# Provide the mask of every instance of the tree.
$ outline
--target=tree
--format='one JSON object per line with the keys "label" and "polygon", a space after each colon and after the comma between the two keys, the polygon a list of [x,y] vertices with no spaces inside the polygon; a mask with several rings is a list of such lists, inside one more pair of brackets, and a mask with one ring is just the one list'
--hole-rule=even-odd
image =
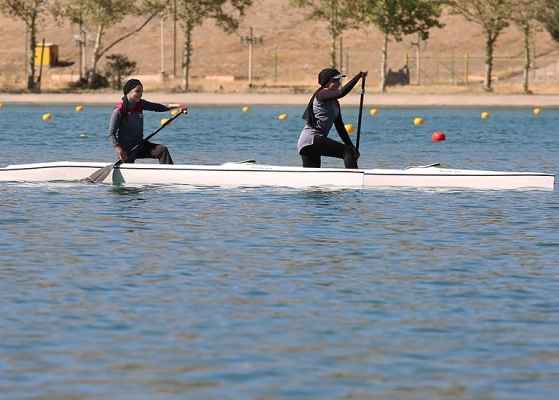
{"label": "tree", "polygon": [[452,13],[461,15],[469,21],[481,25],[486,40],[485,45],[485,64],[486,66],[483,86],[486,91],[490,92],[493,90],[491,86],[492,82],[493,54],[496,41],[505,28],[509,27],[509,22],[511,18],[511,13],[514,0],[445,0],[445,3],[449,5],[452,9]]}
{"label": "tree", "polygon": [[[177,16],[185,38],[183,58],[183,83],[182,87],[184,91],[188,91],[189,77],[189,73],[191,65],[191,58],[193,50],[192,43],[192,33],[195,27],[200,26],[208,19],[213,19],[225,32],[230,33],[234,32],[238,27],[240,18],[244,16],[245,7],[252,5],[252,0],[178,0],[177,5]],[[227,13],[226,9],[232,9],[231,13]]]}
{"label": "tree", "polygon": [[359,3],[362,3],[361,13],[364,24],[372,24],[377,27],[383,36],[381,66],[380,89],[384,93],[386,86],[387,53],[389,37],[393,37],[398,42],[402,41],[402,36],[414,33],[417,33],[422,41],[428,39],[430,29],[435,27],[440,28],[444,26],[439,22],[441,12],[441,8],[438,2],[427,0],[366,0]]}
{"label": "tree", "polygon": [[328,22],[328,30],[331,39],[330,64],[330,68],[336,68],[336,44],[343,31],[349,28],[356,28],[355,17],[354,2],[346,0],[292,0],[292,4],[301,8],[311,8],[312,11],[306,16],[306,19],[324,21]]}
{"label": "tree", "polygon": [[110,86],[114,89],[121,89],[123,86],[123,80],[127,77],[137,72],[136,65],[137,65],[135,61],[131,61],[124,55],[118,54],[107,55],[106,59],[108,60],[107,65],[106,77]]}
{"label": "tree", "polygon": [[551,37],[554,41],[559,42],[559,0],[538,0],[544,3],[544,10],[537,15],[537,19],[544,24],[545,29],[547,30]]}
{"label": "tree", "polygon": [[545,28],[551,36],[553,40],[559,42],[559,9],[556,9],[554,13],[543,20],[545,24]]}
{"label": "tree", "polygon": [[538,19],[538,17],[548,14],[546,9],[545,0],[515,0],[512,5],[511,14],[511,20],[523,34],[523,41],[525,60],[523,70],[523,92],[526,94],[533,94],[529,88],[529,74],[531,66],[532,56],[530,50],[530,37],[541,23]]}
{"label": "tree", "polygon": [[[78,24],[81,28],[87,26],[92,26],[96,27],[96,33],[94,43],[94,47],[88,77],[88,87],[92,88],[96,86],[98,75],[96,70],[99,59],[111,48],[118,43],[144,28],[148,22],[164,9],[164,3],[156,1],[142,0],[141,2],[133,0],[80,0],[77,2],[74,0],[63,0],[56,3],[52,8],[53,15],[58,19],[63,18],[67,19],[73,24]],[[128,32],[106,47],[102,48],[102,39],[105,31],[123,20],[126,15],[147,15],[147,19],[137,28]]]}
{"label": "tree", "polygon": [[28,82],[27,86],[28,90],[33,90],[35,87],[35,48],[37,43],[36,36],[38,32],[38,27],[44,20],[44,15],[47,11],[46,6],[48,3],[43,0],[0,0],[0,11],[9,16],[14,17],[24,22],[29,33],[29,45],[28,74]]}

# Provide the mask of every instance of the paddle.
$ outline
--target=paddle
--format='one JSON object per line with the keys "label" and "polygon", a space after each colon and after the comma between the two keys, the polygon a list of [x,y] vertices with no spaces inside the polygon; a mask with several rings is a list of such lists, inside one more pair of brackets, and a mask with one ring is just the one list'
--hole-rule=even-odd
{"label": "paddle", "polygon": [[[122,160],[119,159],[114,163],[100,169],[92,174],[83,180],[95,183],[103,182],[106,178],[114,168],[122,163]],[[142,149],[144,144],[151,138],[168,125],[176,118],[183,113],[185,114],[188,112],[184,111],[176,114],[171,118],[166,121],[158,128],[155,131],[145,138],[137,145],[133,147],[129,153],[129,157],[134,155]]]}
{"label": "paddle", "polygon": [[359,143],[361,130],[361,126],[362,114],[364,98],[365,88],[365,81],[366,75],[362,76],[362,82],[361,93],[359,111],[358,120],[357,133],[356,142],[356,146],[357,152],[359,149]]}

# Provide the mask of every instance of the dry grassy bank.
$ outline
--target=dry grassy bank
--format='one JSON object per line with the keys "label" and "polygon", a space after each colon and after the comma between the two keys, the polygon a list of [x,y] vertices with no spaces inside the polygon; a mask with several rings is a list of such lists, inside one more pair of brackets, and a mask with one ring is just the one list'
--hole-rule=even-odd
{"label": "dry grassy bank", "polygon": [[[273,93],[293,93],[308,92],[316,86],[316,73],[328,64],[330,44],[325,23],[305,20],[306,10],[291,7],[288,0],[254,0],[254,5],[248,12],[236,34],[227,35],[210,21],[195,30],[190,87],[190,91],[234,93],[260,92]],[[400,43],[390,42],[387,66],[393,70],[401,69],[407,54],[412,72],[412,85],[390,87],[388,91],[394,93],[484,93],[478,81],[483,75],[484,38],[478,25],[469,23],[460,17],[444,14],[443,21],[447,26],[432,31],[428,42],[421,48],[422,84],[416,86],[415,67],[416,54],[410,43],[416,37],[407,37]],[[151,77],[146,84],[153,91],[178,91],[180,86],[181,64],[180,58],[183,42],[178,23],[176,41],[172,21],[153,20],[141,32],[114,46],[112,53],[123,54],[138,64],[138,75]],[[0,15],[0,33],[2,40],[0,51],[0,88],[4,91],[21,91],[26,87],[25,60],[25,31],[23,23]],[[371,73],[367,83],[367,92],[378,92],[381,38],[375,28],[369,26],[343,33],[343,65],[350,75],[366,67]],[[494,55],[499,59],[495,66],[494,93],[521,93],[522,36],[515,27],[509,27],[498,40]],[[59,26],[50,21],[41,28],[37,39],[58,44],[60,61],[74,64],[67,67],[44,68],[41,88],[47,91],[67,91],[67,83],[51,79],[53,75],[69,75],[78,76],[79,52],[72,39],[78,28],[67,25]],[[559,94],[558,74],[559,45],[544,31],[537,33],[533,41],[539,64],[545,71],[534,77],[530,88],[537,94]],[[248,45],[239,39],[247,35],[251,26],[255,35],[263,38],[262,44],[255,44],[253,55],[253,86],[249,87],[246,80],[248,73]],[[127,19],[116,28],[109,30],[102,41],[106,45],[143,22],[140,17]],[[468,67],[469,85],[464,84],[464,54],[469,55],[471,61]],[[208,76],[234,76],[234,81],[210,80]],[[158,82],[157,78],[163,68],[167,77],[165,83]],[[103,57],[98,66],[102,70],[106,61]],[[88,48],[88,64],[92,48]],[[163,58],[161,43],[163,31]]]}

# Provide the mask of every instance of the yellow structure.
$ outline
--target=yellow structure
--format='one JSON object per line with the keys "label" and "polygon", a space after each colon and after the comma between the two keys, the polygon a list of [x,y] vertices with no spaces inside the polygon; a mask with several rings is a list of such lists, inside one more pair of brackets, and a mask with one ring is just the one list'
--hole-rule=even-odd
{"label": "yellow structure", "polygon": [[35,48],[34,64],[37,66],[41,65],[41,56],[42,58],[42,65],[54,66],[58,64],[58,45],[50,43],[44,43],[44,52],[42,55],[43,49],[42,44],[38,44]]}

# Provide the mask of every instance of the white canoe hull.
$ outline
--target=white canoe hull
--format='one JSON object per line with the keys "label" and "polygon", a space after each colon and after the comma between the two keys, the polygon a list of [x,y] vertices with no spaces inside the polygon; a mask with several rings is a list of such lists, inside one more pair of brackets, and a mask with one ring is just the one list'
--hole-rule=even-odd
{"label": "white canoe hull", "polygon": [[[297,167],[262,165],[254,163],[227,163],[219,166],[187,165],[130,164],[119,165],[105,178],[104,183],[159,184],[182,184],[200,186],[248,187],[255,186],[277,186],[298,188],[313,187],[338,188],[389,187],[434,187],[491,189],[554,188],[554,175],[542,173],[470,170],[441,167],[436,164],[422,167],[410,167],[404,170],[390,169],[361,169],[355,170],[331,168],[318,169]],[[0,181],[46,182],[51,181],[80,181],[107,165],[106,163],[90,162],[65,162],[57,162],[8,166],[0,169]]]}

